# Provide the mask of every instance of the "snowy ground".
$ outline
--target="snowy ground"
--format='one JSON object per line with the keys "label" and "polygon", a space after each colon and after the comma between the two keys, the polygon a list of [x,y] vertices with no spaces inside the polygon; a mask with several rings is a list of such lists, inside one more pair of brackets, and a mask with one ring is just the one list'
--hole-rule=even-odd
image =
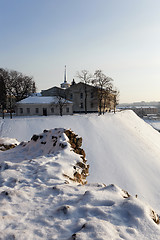
{"label": "snowy ground", "polygon": [[127,190],[133,195],[139,194],[138,197],[150,203],[155,209],[160,211],[160,205],[159,201],[160,197],[160,183],[159,179],[160,173],[160,134],[131,111],[126,111],[115,114],[108,114],[99,117],[91,114],[85,115],[63,116],[42,117],[18,118],[1,120],[1,128],[0,137],[6,137],[15,138],[19,141],[26,141],[30,139],[33,134],[39,134],[45,129],[49,129],[57,127],[70,128],[83,138],[83,144],[90,167],[90,175],[87,180],[90,182],[101,182],[107,184],[113,183]]}
{"label": "snowy ground", "polygon": [[[19,118],[0,120],[0,138],[4,137],[17,138],[18,141],[28,141],[33,134],[39,134],[45,129],[58,128],[70,128],[83,137],[83,147],[86,153],[87,161],[90,166],[90,174],[87,185],[78,185],[65,179],[63,175],[63,171],[67,171],[67,175],[71,176],[73,170],[72,165],[75,164],[75,156],[68,145],[66,149],[56,150],[51,154],[44,147],[43,143],[41,147],[34,145],[29,148],[22,149],[22,144],[14,149],[4,152],[0,152],[1,171],[0,182],[0,197],[1,239],[98,239],[160,239],[160,227],[152,219],[153,212],[149,206],[144,202],[148,202],[159,215],[160,207],[159,201],[160,197],[160,185],[159,181],[160,169],[160,134],[138,117],[131,111],[125,111],[115,114],[105,114],[104,116],[90,115],[79,115],[58,117],[43,117]],[[133,197],[127,195],[121,188],[129,192]],[[137,193],[138,198],[134,197]],[[109,185],[112,183],[116,185]]]}
{"label": "snowy ground", "polygon": [[[9,240],[10,239],[27,239],[32,240],[45,239],[84,240],[93,239],[97,240],[116,239],[160,239],[160,227],[156,224],[158,217],[152,208],[142,202],[136,197],[132,197],[125,191],[113,184],[108,185],[97,183],[93,184],[82,185],[72,181],[76,163],[82,160],[80,156],[73,152],[63,128],[41,133],[38,138],[36,135],[30,142],[23,142],[15,148],[4,152],[0,152],[0,170],[1,174],[0,179],[0,215],[1,223],[0,227],[1,239]],[[66,174],[69,178],[65,178]]]}

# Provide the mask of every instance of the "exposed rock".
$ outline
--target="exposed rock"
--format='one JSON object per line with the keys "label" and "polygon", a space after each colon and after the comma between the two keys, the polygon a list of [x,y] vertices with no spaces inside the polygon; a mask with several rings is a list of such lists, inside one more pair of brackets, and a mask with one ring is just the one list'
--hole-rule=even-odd
{"label": "exposed rock", "polygon": [[[28,143],[24,143],[19,146],[25,147],[25,151],[29,152],[34,158],[38,156],[39,156],[39,154],[43,155],[52,154],[56,154],[57,152],[65,150],[69,146],[70,150],[79,155],[77,162],[73,161],[73,164],[70,164],[71,168],[72,168],[72,172],[68,174],[67,171],[63,171],[63,176],[64,176],[70,180],[73,181],[83,184],[87,184],[86,178],[89,174],[89,165],[86,164],[87,160],[85,159],[86,155],[84,150],[81,148],[82,144],[82,137],[80,137],[72,131],[67,129],[67,130],[63,128],[54,128],[56,129],[44,130],[40,135],[34,134],[31,139]],[[67,157],[66,160],[67,162]]]}
{"label": "exposed rock", "polygon": [[58,208],[57,211],[59,213],[67,214],[68,212],[69,206],[62,206]]}
{"label": "exposed rock", "polygon": [[69,130],[65,130],[65,134],[66,134],[69,140],[69,142],[72,148],[75,153],[81,155],[82,162],[78,162],[77,161],[76,166],[72,167],[75,169],[74,176],[74,180],[80,183],[85,184],[87,183],[86,178],[89,174],[89,165],[86,164],[87,159],[86,161],[85,157],[86,155],[84,150],[81,148],[82,144],[82,137],[78,137],[73,131]]}
{"label": "exposed rock", "polygon": [[83,158],[85,158],[85,151],[81,148],[80,148],[82,145],[82,137],[78,137],[78,135],[77,135],[73,132],[70,130],[65,130],[65,134],[66,134],[69,140],[69,142],[71,146],[72,147],[74,152],[80,155],[82,155]]}
{"label": "exposed rock", "polygon": [[156,224],[159,224],[160,220],[159,222],[159,217],[154,210],[151,210],[150,213],[151,217]]}
{"label": "exposed rock", "polygon": [[18,145],[19,145],[19,143],[16,139],[8,138],[0,138],[0,151],[4,151],[14,148]]}
{"label": "exposed rock", "polygon": [[31,139],[31,140],[36,141],[37,141],[40,136],[38,135],[33,135]]}
{"label": "exposed rock", "polygon": [[2,144],[0,144],[0,149],[1,151],[5,151],[13,148],[17,146],[18,145],[12,144],[8,145]]}
{"label": "exposed rock", "polygon": [[76,172],[75,171],[74,176],[78,183],[79,182],[80,184],[81,180],[81,176],[82,177],[80,173]]}
{"label": "exposed rock", "polygon": [[122,189],[122,191],[124,194],[123,193],[123,198],[129,198],[130,196],[130,194],[126,191]]}
{"label": "exposed rock", "polygon": [[[45,129],[43,132],[44,133],[46,133],[50,131]],[[55,128],[55,130],[56,130],[56,129]]]}
{"label": "exposed rock", "polygon": [[71,238],[71,240],[76,240],[76,234],[73,234]]}
{"label": "exposed rock", "polygon": [[66,147],[67,147],[67,145],[63,143],[60,143],[59,145],[62,149]]}

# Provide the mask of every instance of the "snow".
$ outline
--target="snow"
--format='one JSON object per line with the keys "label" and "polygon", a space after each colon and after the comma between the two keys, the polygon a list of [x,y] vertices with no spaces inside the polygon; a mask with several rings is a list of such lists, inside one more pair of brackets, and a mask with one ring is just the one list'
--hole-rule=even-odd
{"label": "snow", "polygon": [[19,143],[16,139],[5,137],[7,138],[0,138],[0,151],[4,151],[10,148],[12,147],[10,146],[14,146],[19,145]]}
{"label": "snow", "polygon": [[[40,140],[35,141],[23,142],[13,149],[4,152],[0,152],[0,197],[1,239],[98,239],[160,239],[160,226],[155,223],[151,217],[154,213],[153,208],[159,215],[160,211],[159,201],[160,195],[159,191],[160,185],[159,181],[160,169],[160,164],[159,160],[160,152],[160,134],[131,111],[125,111],[114,114],[110,113],[103,116],[98,116],[94,114],[66,116],[61,117],[57,116],[45,117],[16,117],[12,119],[0,119],[0,138],[8,137],[15,138],[19,141],[28,141],[33,134],[40,134],[43,138],[44,145]],[[67,137],[64,133],[64,128],[70,128],[83,138],[83,148],[86,152],[87,162],[90,166],[90,174],[87,185],[82,185],[65,178],[64,173],[73,179],[74,167],[75,163],[81,159],[80,156],[74,153],[71,148]],[[53,148],[51,144],[51,135],[60,136],[57,145]],[[53,129],[46,133],[42,133],[44,129]],[[59,143],[65,144],[65,148],[61,148]],[[123,190],[127,190],[129,194]]]}
{"label": "snow", "polygon": [[[29,97],[22,100],[17,103],[20,104],[18,103],[29,104],[49,104],[53,103],[57,104],[59,100],[58,99],[56,96],[52,97],[48,96],[49,97],[35,96],[29,96]],[[61,99],[61,101],[65,101],[67,103],[71,103],[70,101],[63,99]]]}
{"label": "snow", "polygon": [[0,138],[0,145],[10,145],[14,144],[15,145],[19,145],[19,143],[16,139],[12,138],[5,137],[7,138]]}

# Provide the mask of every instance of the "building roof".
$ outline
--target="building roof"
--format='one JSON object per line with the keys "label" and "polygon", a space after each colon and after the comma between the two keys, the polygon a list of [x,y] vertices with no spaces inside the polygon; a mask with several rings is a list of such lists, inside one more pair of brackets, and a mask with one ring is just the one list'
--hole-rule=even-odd
{"label": "building roof", "polygon": [[[16,103],[20,104],[18,103],[22,104],[20,103],[25,104],[49,104],[53,103],[57,104],[59,100],[58,97],[54,96],[53,97],[49,96],[48,97],[40,96],[31,96],[29,97],[24,99]],[[68,103],[72,103],[72,102],[67,100],[63,98],[61,98],[61,101]]]}
{"label": "building roof", "polygon": [[59,90],[61,90],[61,88],[56,86],[50,88],[49,89],[43,90],[41,90],[41,93],[45,91],[52,90],[56,90],[54,91]]}
{"label": "building roof", "polygon": [[87,86],[87,88],[98,89],[98,87],[93,85],[87,84],[83,82],[77,82],[79,83],[75,83],[69,87],[72,88],[77,88],[77,86]]}

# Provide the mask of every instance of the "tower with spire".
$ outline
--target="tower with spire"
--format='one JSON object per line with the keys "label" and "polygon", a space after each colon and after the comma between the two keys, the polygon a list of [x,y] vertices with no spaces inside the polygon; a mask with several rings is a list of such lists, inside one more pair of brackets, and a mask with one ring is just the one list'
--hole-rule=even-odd
{"label": "tower with spire", "polygon": [[65,64],[64,77],[64,81],[61,85],[61,88],[66,89],[70,87],[70,85],[67,81],[67,74],[66,70],[66,66]]}

